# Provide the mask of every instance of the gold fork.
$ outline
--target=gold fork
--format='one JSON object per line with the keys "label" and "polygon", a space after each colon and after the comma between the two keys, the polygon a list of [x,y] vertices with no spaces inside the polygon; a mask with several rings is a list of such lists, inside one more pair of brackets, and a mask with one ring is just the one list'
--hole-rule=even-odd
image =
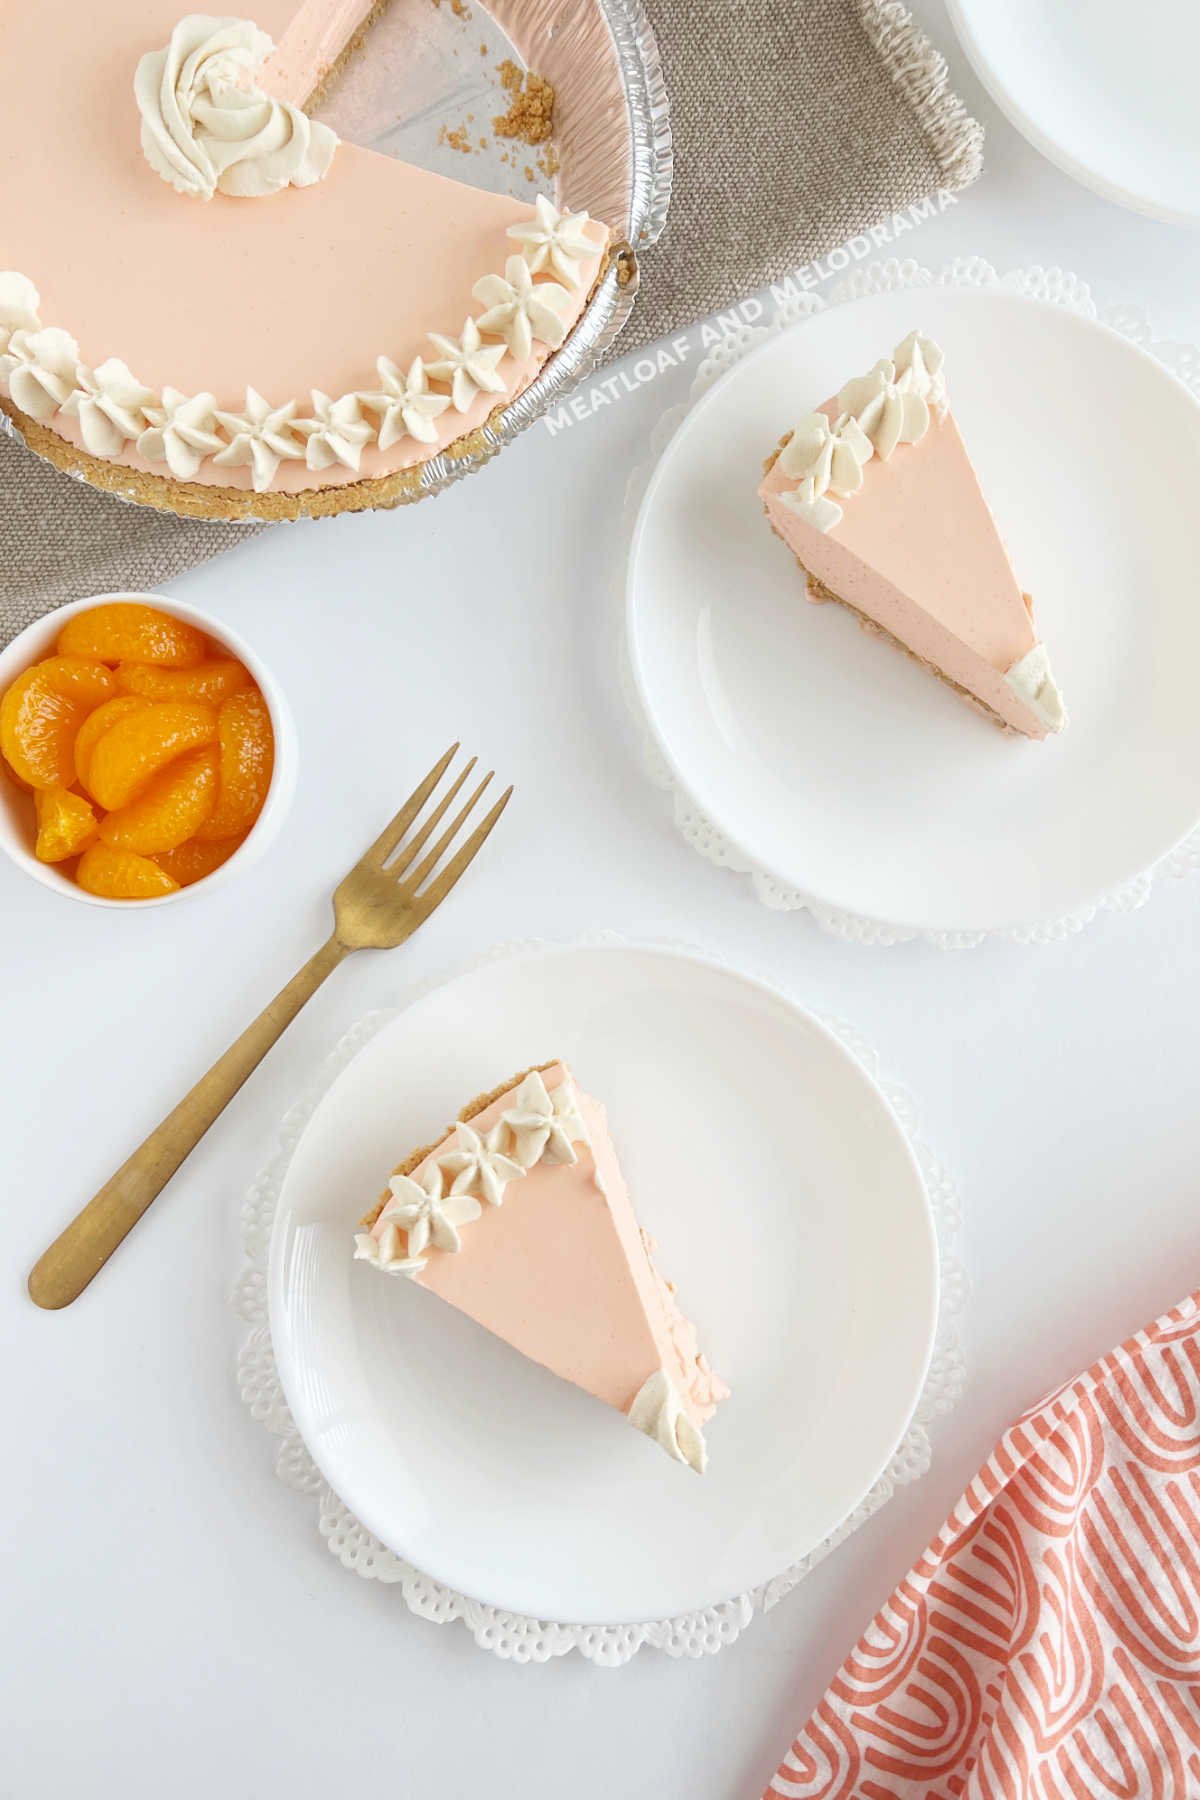
{"label": "gold fork", "polygon": [[460,746],[456,743],[447,751],[333,893],[334,928],[330,937],[83,1209],[40,1258],[27,1279],[30,1296],[41,1308],[58,1309],[70,1304],[92,1280],[313,993],[348,954],[362,948],[392,948],[406,941],[447,896],[489,836],[514,791],[510,786],[443,867],[439,868],[494,776],[483,777],[415,868],[412,864],[476,767],[472,757],[412,836],[403,841],[446,774]]}

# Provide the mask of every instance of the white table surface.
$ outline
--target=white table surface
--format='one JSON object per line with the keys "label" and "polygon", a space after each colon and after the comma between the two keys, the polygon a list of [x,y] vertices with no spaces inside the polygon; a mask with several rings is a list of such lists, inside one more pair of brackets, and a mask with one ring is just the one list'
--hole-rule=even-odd
{"label": "white table surface", "polygon": [[[612,600],[623,483],[660,411],[684,396],[691,374],[675,370],[553,438],[541,425],[483,475],[414,510],[279,529],[178,582],[174,592],[220,612],[257,645],[291,694],[304,759],[294,813],[267,861],[232,888],[150,916],[122,917],[51,897],[2,865],[5,1190],[0,1328],[8,1417],[0,1492],[0,1791],[17,1797],[406,1796],[754,1798],[865,1621],[923,1547],[994,1440],[1021,1407],[1200,1283],[1200,1116],[1194,1096],[1200,885],[1168,882],[1137,915],[1104,918],[1071,942],[1043,949],[861,951],[757,906],[744,880],[702,865],[674,834],[663,799],[641,777],[615,685]],[[239,1404],[233,1377],[239,1198],[272,1151],[277,1121],[347,1024],[499,939],[609,928],[640,937],[690,937],[772,969],[814,1006],[856,1023],[919,1101],[925,1133],[957,1176],[966,1209],[962,1247],[973,1276],[966,1399],[937,1435],[935,1465],[734,1647],[713,1660],[672,1662],[650,1651],[617,1673],[570,1660],[517,1668],[478,1652],[464,1630],[411,1619],[394,1591],[347,1575],[317,1537],[313,1506],[276,1482],[270,1441]],[[24,1296],[24,1273],[44,1244],[326,932],[328,887],[445,742],[459,733],[520,787],[504,828],[446,911],[402,953],[353,960],[313,1001],[93,1289],[64,1315],[39,1314]],[[939,0],[916,9],[950,56],[955,84],[988,129],[986,174],[960,202],[903,239],[903,251],[931,264],[976,251],[1000,267],[1059,262],[1091,281],[1098,299],[1146,304],[1159,335],[1200,343],[1200,238],[1119,210],[1059,175],[996,114],[956,47]]]}

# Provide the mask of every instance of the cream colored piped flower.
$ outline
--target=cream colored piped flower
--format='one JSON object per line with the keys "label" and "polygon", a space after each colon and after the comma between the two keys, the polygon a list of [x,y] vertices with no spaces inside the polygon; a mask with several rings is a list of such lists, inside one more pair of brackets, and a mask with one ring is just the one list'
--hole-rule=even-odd
{"label": "cream colored piped flower", "polygon": [[152,391],[137,380],[122,360],[110,358],[93,370],[81,364],[76,369],[76,385],[61,409],[66,415],[78,417],[84,446],[92,455],[103,458],[116,456],[127,442],[140,436],[146,424],[147,412],[155,397]]}
{"label": "cream colored piped flower", "polygon": [[33,331],[19,327],[12,330],[0,359],[0,387],[5,388],[20,409],[40,422],[47,422],[65,403],[74,388],[79,350],[74,339],[63,329],[51,327]]}
{"label": "cream colored piped flower", "polygon": [[313,417],[295,419],[295,430],[306,439],[306,462],[309,470],[320,471],[337,464],[358,472],[360,465],[362,448],[376,435],[373,426],[362,418],[359,397],[350,393],[335,400],[315,388],[312,392]]}
{"label": "cream colored piped flower", "polygon": [[844,512],[830,494],[849,495],[861,488],[864,466],[874,454],[872,443],[855,419],[845,415],[832,426],[824,413],[816,410],[802,418],[780,453],[779,464],[783,473],[800,484],[795,490],[781,492],[780,500],[817,529],[825,532],[840,522]]}
{"label": "cream colored piped flower", "polygon": [[401,1243],[402,1229],[394,1223],[389,1223],[377,1238],[371,1233],[356,1233],[354,1259],[368,1261],[386,1272],[415,1278],[425,1266],[426,1258],[407,1256]]}
{"label": "cream colored piped flower", "polygon": [[249,20],[190,13],[177,23],[165,48],[144,53],[135,69],[134,94],[141,117],[141,148],[151,168],[178,192],[211,200],[215,192],[238,197],[263,197],[290,186],[309,187],[327,174],[339,141],[328,125],[309,119],[295,104],[272,97],[254,79],[275,48],[270,37]]}
{"label": "cream colored piped flower", "polygon": [[852,415],[870,439],[877,454],[886,461],[899,443],[916,443],[927,431],[930,419],[929,406],[925,397],[896,379],[896,365],[889,359],[881,359],[869,374],[851,380],[839,391],[838,402],[841,411]]}
{"label": "cream colored piped flower", "polygon": [[428,362],[427,371],[432,379],[451,384],[451,397],[455,410],[461,414],[467,412],[479,392],[503,394],[506,386],[496,372],[497,366],[506,354],[506,344],[484,346],[477,321],[468,318],[459,340],[434,332],[429,333],[430,340],[441,353],[440,359]]}
{"label": "cream colored piped flower", "polygon": [[228,446],[212,457],[215,464],[234,467],[251,465],[254,491],[261,492],[269,488],[281,460],[302,460],[305,455],[305,443],[297,436],[294,421],[297,408],[295,400],[274,408],[254,388],[247,388],[245,408],[242,413],[216,412],[217,421],[229,436]]}
{"label": "cream colored piped flower", "polygon": [[578,286],[582,261],[598,254],[597,245],[588,237],[586,228],[591,221],[586,211],[572,214],[562,212],[542,194],[535,199],[535,216],[533,220],[508,227],[507,235],[522,243],[529,268],[535,274],[547,271],[572,287]]}
{"label": "cream colored piped flower", "polygon": [[407,434],[421,443],[433,443],[438,440],[434,422],[450,405],[450,398],[429,390],[427,371],[421,357],[416,357],[406,375],[389,359],[382,356],[376,360],[381,386],[380,391],[360,393],[357,397],[363,406],[379,417],[379,447],[386,450]]}
{"label": "cream colored piped flower", "polygon": [[172,387],[165,387],[161,405],[144,407],[148,424],[137,439],[137,451],[149,461],[166,462],[173,476],[181,480],[193,479],[206,456],[214,455],[225,447],[225,440],[217,434],[215,400],[209,392],[188,397]]}
{"label": "cream colored piped flower", "polygon": [[506,259],[505,276],[487,275],[474,285],[473,296],[487,309],[477,320],[479,331],[503,337],[510,353],[518,360],[529,358],[535,338],[554,349],[560,346],[566,334],[566,323],[555,305],[569,302],[570,296],[565,288],[553,281],[535,283],[525,256],[515,255]]}
{"label": "cream colored piped flower", "polygon": [[38,291],[29,279],[16,271],[0,271],[0,355],[6,351],[12,334],[18,330],[34,332],[40,329],[41,323],[38,313],[40,301]]}
{"label": "cream colored piped flower", "polygon": [[429,1244],[440,1250],[456,1254],[462,1247],[457,1227],[478,1220],[483,1210],[478,1200],[466,1194],[444,1194],[444,1176],[439,1165],[433,1164],[426,1169],[420,1180],[405,1175],[393,1176],[389,1183],[391,1198],[383,1209],[380,1220],[401,1226],[406,1232],[408,1257],[419,1257]]}
{"label": "cream colored piped flower", "polygon": [[896,371],[896,387],[903,392],[912,392],[925,399],[931,408],[943,413],[946,406],[946,388],[944,372],[945,351],[934,341],[915,329],[893,351],[893,360]]}
{"label": "cream colored piped flower", "polygon": [[455,1126],[455,1147],[439,1158],[439,1167],[451,1180],[451,1195],[474,1193],[490,1205],[502,1205],[506,1184],[524,1175],[525,1169],[502,1148],[506,1138],[506,1126],[503,1119],[484,1137],[468,1123],[460,1122]]}
{"label": "cream colored piped flower", "polygon": [[578,1159],[574,1146],[576,1142],[588,1143],[588,1132],[579,1109],[573,1082],[563,1081],[550,1093],[539,1071],[532,1071],[523,1081],[514,1098],[514,1106],[503,1114],[503,1121],[513,1132],[515,1157],[525,1171],[532,1168],[544,1154],[550,1162],[574,1164]]}

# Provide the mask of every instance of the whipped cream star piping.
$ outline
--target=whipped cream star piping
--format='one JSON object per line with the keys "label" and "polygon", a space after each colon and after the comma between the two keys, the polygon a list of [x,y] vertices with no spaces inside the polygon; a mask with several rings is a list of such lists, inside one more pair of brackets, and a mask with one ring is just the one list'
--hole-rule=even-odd
{"label": "whipped cream star piping", "polygon": [[823,412],[814,411],[801,420],[780,454],[780,465],[785,474],[801,483],[796,490],[782,493],[780,499],[820,531],[831,529],[843,517],[843,509],[829,496],[831,492],[848,496],[862,486],[864,465],[875,454],[872,442],[853,417],[843,417],[832,427]]}
{"label": "whipped cream star piping", "polygon": [[393,1176],[388,1183],[391,1196],[380,1216],[381,1223],[399,1225],[406,1233],[408,1258],[419,1257],[428,1246],[451,1253],[458,1253],[462,1246],[457,1228],[481,1217],[482,1207],[477,1199],[464,1193],[445,1195],[444,1178],[440,1165],[434,1163],[417,1179],[404,1175]]}
{"label": "whipped cream star piping", "polygon": [[502,1121],[513,1133],[515,1159],[527,1171],[545,1155],[550,1162],[573,1163],[578,1160],[574,1146],[576,1142],[589,1143],[587,1129],[579,1109],[574,1084],[568,1080],[558,1084],[551,1095],[539,1071],[533,1071],[524,1078],[514,1097],[514,1105],[502,1115]]}
{"label": "whipped cream star piping", "polygon": [[703,1433],[686,1412],[679,1394],[665,1370],[659,1369],[646,1380],[635,1397],[626,1416],[630,1424],[651,1438],[674,1459],[686,1463],[699,1475],[705,1472],[707,1457]]}
{"label": "whipped cream star piping", "polygon": [[387,357],[377,359],[377,371],[381,384],[380,391],[360,393],[357,397],[362,405],[379,416],[379,447],[385,450],[407,435],[422,443],[436,443],[437,433],[434,422],[451,405],[449,396],[433,393],[429,388],[427,371],[420,356],[414,360],[406,375]]}
{"label": "whipped cream star piping", "polygon": [[535,338],[555,349],[563,343],[566,331],[565,321],[556,308],[558,302],[569,302],[570,297],[566,289],[554,281],[535,283],[528,263],[524,256],[514,255],[506,259],[505,276],[488,275],[474,285],[473,296],[487,309],[476,322],[481,332],[503,337],[509,353],[518,360],[529,358]]}
{"label": "whipped cream star piping", "polygon": [[41,322],[37,312],[40,302],[37,289],[28,278],[14,271],[0,272],[0,355],[7,351],[12,334],[16,331],[34,332],[40,329]]}
{"label": "whipped cream star piping", "polygon": [[564,213],[542,194],[535,199],[535,216],[532,221],[508,227],[507,235],[522,244],[529,269],[534,275],[546,271],[572,287],[578,286],[582,262],[596,252],[596,246],[587,235],[587,227],[591,222],[586,212]]}
{"label": "whipped cream star piping", "polygon": [[438,1158],[438,1166],[452,1181],[451,1194],[473,1193],[492,1206],[502,1205],[506,1184],[525,1175],[525,1168],[504,1150],[507,1128],[503,1119],[484,1137],[467,1122],[456,1123],[454,1148]]}
{"label": "whipped cream star piping", "polygon": [[350,394],[334,400],[315,388],[312,393],[313,417],[295,419],[293,428],[306,440],[305,461],[310,470],[319,471],[338,464],[357,472],[360,467],[362,448],[376,437],[375,429],[362,418],[358,395]]}
{"label": "whipped cream star piping", "polygon": [[76,373],[76,385],[61,407],[64,413],[78,418],[85,448],[95,456],[105,458],[117,455],[126,442],[138,438],[145,428],[147,407],[154,401],[154,392],[137,381],[123,361],[110,357],[94,371],[79,363]]}
{"label": "whipped cream star piping", "polygon": [[327,174],[339,141],[327,125],[310,120],[298,106],[272,98],[252,79],[274,50],[273,40],[250,21],[193,14],[178,21],[165,48],[143,54],[137,66],[133,88],[141,119],[141,148],[150,167],[177,192],[210,200],[216,192],[235,197],[265,197],[286,188],[311,186]]}
{"label": "whipped cream star piping", "polygon": [[211,394],[203,393],[189,397],[170,386],[163,389],[161,404],[146,405],[144,409],[148,424],[137,439],[137,452],[151,462],[166,462],[175,479],[188,480],[195,476],[206,456],[214,455],[225,447],[226,440],[217,433],[215,400]]}
{"label": "whipped cream star piping", "polygon": [[221,466],[251,466],[255,492],[263,492],[269,487],[281,460],[304,460],[305,449],[293,423],[297,409],[295,400],[279,407],[274,407],[252,388],[246,388],[245,410],[241,414],[218,411],[215,418],[228,434],[229,442],[212,460]]}
{"label": "whipped cream star piping", "polygon": [[402,1227],[391,1221],[378,1238],[369,1233],[355,1233],[354,1260],[366,1260],[385,1272],[415,1278],[425,1266],[427,1260],[422,1257],[408,1257],[401,1243]]}
{"label": "whipped cream star piping", "polygon": [[1052,675],[1048,654],[1044,645],[1039,642],[1006,672],[1005,679],[1010,687],[1036,715],[1049,732],[1059,732],[1066,728],[1069,721],[1062,695]]}
{"label": "whipped cream star piping", "polygon": [[779,453],[781,471],[799,484],[794,490],[781,492],[779,499],[820,531],[833,530],[845,512],[829,494],[852,495],[862,486],[862,468],[874,454],[887,461],[899,443],[918,443],[930,427],[931,409],[942,415],[946,408],[943,351],[934,341],[914,330],[896,348],[891,359],[881,359],[868,374],[848,381],[838,395],[838,412],[832,423],[822,411],[811,412],[801,420]]}
{"label": "whipped cream star piping", "polygon": [[505,384],[495,371],[506,353],[506,344],[484,346],[477,321],[469,318],[465,321],[461,338],[457,340],[440,333],[429,332],[430,340],[441,353],[440,359],[427,363],[428,375],[434,379],[450,384],[452,404],[460,414],[467,412],[479,391],[502,395],[505,391]]}
{"label": "whipped cream star piping", "polygon": [[837,399],[842,414],[851,416],[866,434],[880,458],[887,461],[899,443],[917,443],[925,434],[930,424],[930,409],[924,396],[897,383],[895,363],[882,358],[867,375],[853,379],[842,388]]}
{"label": "whipped cream star piping", "polygon": [[914,329],[896,348],[892,358],[896,372],[896,386],[906,392],[912,392],[920,396],[940,415],[946,410],[946,391],[944,375],[944,351],[932,340]]}
{"label": "whipped cream star piping", "polygon": [[18,406],[44,424],[65,404],[75,387],[78,365],[78,348],[73,338],[62,329],[50,327],[37,330],[19,328],[12,331],[0,360],[0,380]]}

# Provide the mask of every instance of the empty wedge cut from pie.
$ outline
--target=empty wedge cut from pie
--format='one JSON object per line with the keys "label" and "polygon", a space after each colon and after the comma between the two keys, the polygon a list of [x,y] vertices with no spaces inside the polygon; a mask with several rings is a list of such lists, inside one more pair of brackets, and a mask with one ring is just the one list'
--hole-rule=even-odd
{"label": "empty wedge cut from pie", "polygon": [[381,1271],[406,1277],[435,1293],[531,1359],[612,1406],[674,1458],[702,1474],[707,1463],[703,1428],[729,1391],[697,1349],[696,1332],[653,1263],[654,1245],[637,1223],[600,1103],[578,1087],[568,1067],[559,1060],[531,1070],[472,1102],[437,1143],[415,1150],[400,1164],[356,1237],[355,1254]]}
{"label": "empty wedge cut from pie", "polygon": [[[544,194],[531,203],[448,178],[344,140],[307,110],[315,93],[334,90],[352,54],[386,87],[368,28],[383,0],[254,0],[253,19],[182,12],[178,0],[112,0],[101,6],[30,5],[5,9],[0,74],[0,166],[8,171],[0,249],[0,412],[46,460],[129,499],[203,517],[277,519],[397,503],[422,493],[428,466],[491,454],[493,424],[531,384],[576,326],[609,260],[609,228]],[[430,8],[406,7],[415,55]],[[30,80],[29,71],[52,68],[53,80]]]}
{"label": "empty wedge cut from pie", "polygon": [[1066,728],[1067,714],[1033,621],[1032,604],[1021,588],[946,399],[942,350],[916,330],[867,374],[848,382],[835,397],[804,417],[771,455],[759,490],[769,522],[805,571],[811,599],[842,601],[869,627],[889,636],[953,688],[1011,730],[1038,739]]}

